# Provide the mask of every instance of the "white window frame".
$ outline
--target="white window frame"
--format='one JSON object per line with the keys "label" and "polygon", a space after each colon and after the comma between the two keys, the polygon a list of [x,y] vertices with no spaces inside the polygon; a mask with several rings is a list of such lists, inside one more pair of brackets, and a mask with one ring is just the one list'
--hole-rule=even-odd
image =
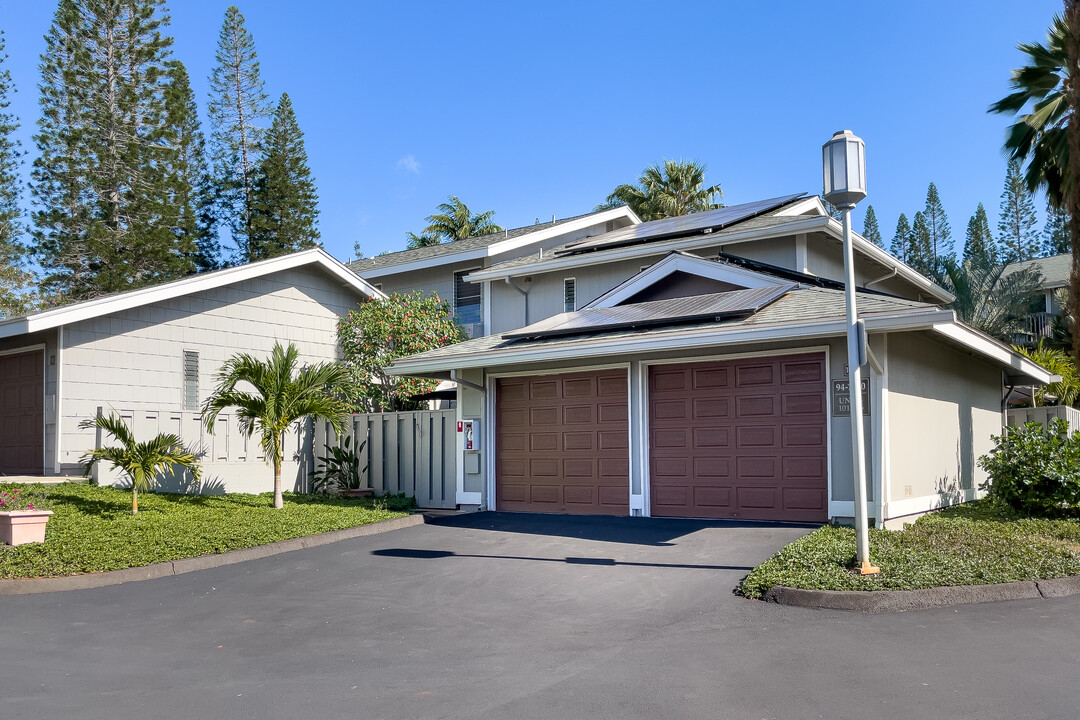
{"label": "white window frame", "polygon": [[[577,298],[576,277],[565,277],[563,284],[563,312],[572,312],[577,310],[578,308]],[[568,293],[567,292],[568,287],[572,287],[573,291],[573,298],[572,302],[567,300]]]}
{"label": "white window frame", "polygon": [[[201,359],[199,350],[186,348],[182,350],[181,359],[181,409],[185,411],[198,411],[200,398],[200,363]],[[187,373],[187,361],[189,353],[195,355],[195,373],[194,378],[195,402],[193,407],[188,404],[188,385],[189,377]]]}

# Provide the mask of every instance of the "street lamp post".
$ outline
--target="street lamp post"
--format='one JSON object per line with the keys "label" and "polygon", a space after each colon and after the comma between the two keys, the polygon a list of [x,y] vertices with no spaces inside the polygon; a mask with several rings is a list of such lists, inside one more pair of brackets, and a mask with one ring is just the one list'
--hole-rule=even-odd
{"label": "street lamp post", "polygon": [[851,228],[851,211],[857,203],[866,197],[865,143],[847,129],[835,133],[823,147],[824,197],[842,212],[849,381],[849,404],[851,424],[851,434],[858,572],[863,575],[879,573],[879,568],[870,563],[867,513],[864,435],[863,431],[862,370],[867,350],[865,334],[857,316],[853,251]]}

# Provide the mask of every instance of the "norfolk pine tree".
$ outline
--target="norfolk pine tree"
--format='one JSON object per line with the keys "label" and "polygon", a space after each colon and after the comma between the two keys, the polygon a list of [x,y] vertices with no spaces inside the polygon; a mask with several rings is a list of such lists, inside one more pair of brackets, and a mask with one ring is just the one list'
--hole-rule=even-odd
{"label": "norfolk pine tree", "polygon": [[246,29],[244,17],[236,6],[230,6],[226,11],[215,57],[217,64],[210,77],[210,100],[208,108],[212,126],[211,143],[214,171],[219,192],[218,218],[228,223],[235,248],[235,262],[246,262],[253,259],[250,243],[254,189],[261,153],[261,140],[265,130],[259,123],[270,115],[252,35]]}
{"label": "norfolk pine tree", "polygon": [[320,235],[317,227],[318,213],[316,188],[309,167],[303,139],[289,96],[283,93],[276,109],[271,127],[265,138],[265,150],[253,190],[252,227],[248,258],[253,261],[266,259],[316,246]]}
{"label": "norfolk pine tree", "polygon": [[1046,211],[1047,219],[1043,232],[1042,256],[1047,257],[1069,253],[1071,249],[1069,229],[1069,216],[1066,209],[1055,208],[1052,203],[1048,202]]}
{"label": "norfolk pine tree", "polygon": [[877,246],[884,249],[884,244],[874,209],[872,205],[868,205],[865,213],[862,233],[863,237]]}
{"label": "norfolk pine tree", "polygon": [[32,167],[31,189],[36,209],[32,216],[34,252],[45,273],[42,283],[43,291],[63,293],[75,299],[91,295],[94,270],[87,245],[87,239],[92,209],[87,160],[82,142],[87,120],[79,95],[79,67],[87,62],[87,50],[80,38],[83,28],[80,8],[76,0],[60,0],[51,27],[45,37],[46,47],[40,62],[39,104],[41,111],[34,140],[38,153]]}
{"label": "norfolk pine tree", "polygon": [[1000,212],[998,228],[999,232],[1000,252],[1002,259],[1008,262],[1029,260],[1039,255],[1039,237],[1035,229],[1037,221],[1033,202],[1024,180],[1019,163],[1015,160],[1011,160],[1008,165],[1004,188],[1001,198]]}
{"label": "norfolk pine tree", "polygon": [[7,111],[15,90],[10,73],[4,65],[6,58],[4,33],[0,30],[0,318],[15,316],[25,312],[30,308],[26,292],[32,281],[32,275],[27,271],[24,260],[26,251],[20,240],[23,231],[22,216],[19,203],[21,195],[21,190],[18,172],[21,165],[23,152],[20,143],[13,137],[19,126],[17,118]]}
{"label": "norfolk pine tree", "polygon": [[928,187],[925,206],[923,213],[930,239],[931,254],[935,261],[942,255],[952,255],[951,249],[947,245],[951,238],[951,229],[936,186],[932,181]]}
{"label": "norfolk pine tree", "polygon": [[986,213],[983,204],[979,203],[976,212],[969,220],[966,232],[965,243],[963,251],[963,262],[974,261],[984,264],[998,264],[997,248],[990,230]]}
{"label": "norfolk pine tree", "polygon": [[936,260],[933,254],[930,230],[924,214],[920,211],[915,214],[911,229],[908,265],[925,275],[929,275],[934,271]]}
{"label": "norfolk pine tree", "polygon": [[894,235],[891,240],[890,251],[893,256],[906,263],[909,262],[911,234],[911,228],[909,222],[904,213],[900,213]]}
{"label": "norfolk pine tree", "polygon": [[178,216],[176,220],[178,241],[192,243],[194,247],[192,261],[199,272],[220,268],[220,248],[214,227],[212,210],[212,183],[207,166],[205,140],[198,117],[198,110],[185,66],[180,61],[169,61],[168,66],[168,84],[165,89],[166,127],[170,144],[175,150],[172,181],[174,195],[173,204]]}
{"label": "norfolk pine tree", "polygon": [[165,101],[166,64],[172,40],[162,32],[169,22],[162,0],[61,0],[42,58],[42,115],[36,140],[41,154],[35,166],[35,196],[41,211],[35,215],[39,261],[48,272],[47,285],[70,299],[82,299],[181,277],[191,271],[189,239],[178,236],[173,206],[175,150],[168,141]]}

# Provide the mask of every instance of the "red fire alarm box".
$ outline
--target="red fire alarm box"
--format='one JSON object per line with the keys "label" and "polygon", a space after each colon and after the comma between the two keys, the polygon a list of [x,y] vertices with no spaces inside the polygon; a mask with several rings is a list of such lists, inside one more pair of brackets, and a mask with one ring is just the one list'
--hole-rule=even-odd
{"label": "red fire alarm box", "polygon": [[466,451],[476,451],[480,449],[480,421],[475,419],[458,421],[458,432],[464,434],[463,449]]}

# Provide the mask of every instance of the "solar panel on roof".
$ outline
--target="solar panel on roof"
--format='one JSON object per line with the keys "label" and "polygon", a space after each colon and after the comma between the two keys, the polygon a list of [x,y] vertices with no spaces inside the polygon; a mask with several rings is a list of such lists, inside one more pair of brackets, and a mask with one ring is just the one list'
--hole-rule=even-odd
{"label": "solar panel on roof", "polygon": [[619,328],[642,327],[749,316],[775,301],[794,288],[794,283],[757,288],[623,305],[609,308],[592,308],[558,315],[502,336],[505,340],[593,333]]}
{"label": "solar panel on roof", "polygon": [[807,193],[799,193],[749,203],[637,224],[571,243],[555,251],[555,255],[570,255],[663,238],[721,229],[772,210],[803,197]]}

